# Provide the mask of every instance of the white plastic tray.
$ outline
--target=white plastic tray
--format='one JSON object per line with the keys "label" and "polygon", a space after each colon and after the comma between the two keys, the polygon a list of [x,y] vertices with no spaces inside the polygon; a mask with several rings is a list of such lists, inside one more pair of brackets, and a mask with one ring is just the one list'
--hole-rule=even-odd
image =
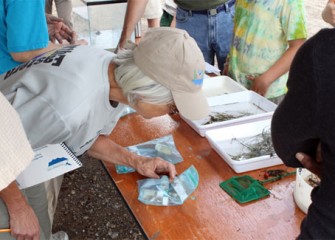
{"label": "white plastic tray", "polygon": [[248,90],[243,86],[227,76],[218,76],[216,77],[204,78],[204,80],[202,88],[207,98],[208,97],[217,96],[229,93],[244,91]]}
{"label": "white plastic tray", "polygon": [[237,125],[235,124],[254,121],[257,119],[262,119],[269,118],[273,113],[277,106],[277,105],[256,93],[252,91],[245,91],[241,92],[233,93],[214,97],[207,98],[211,110],[211,114],[216,112],[237,115],[248,112],[251,115],[229,120],[224,121],[220,122],[213,122],[213,123],[204,125],[204,123],[209,122],[210,116],[206,117],[206,118],[194,121],[181,117],[200,135],[204,137],[206,132],[210,130],[228,126]]}
{"label": "white plastic tray", "polygon": [[263,132],[264,129],[269,129],[271,125],[271,118],[268,119],[227,127],[219,129],[216,129],[206,132],[206,137],[212,147],[228,164],[236,173],[239,173],[253,170],[272,166],[276,165],[283,164],[280,158],[278,158],[276,154],[272,156],[268,155],[252,158],[244,160],[234,160],[230,157],[241,153],[242,149],[246,149],[238,142],[243,142],[246,138],[255,136]]}

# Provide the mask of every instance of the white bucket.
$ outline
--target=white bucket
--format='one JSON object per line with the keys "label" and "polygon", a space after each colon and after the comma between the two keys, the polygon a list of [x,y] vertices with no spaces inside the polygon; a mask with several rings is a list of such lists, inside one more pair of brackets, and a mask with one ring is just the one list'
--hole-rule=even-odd
{"label": "white bucket", "polygon": [[306,182],[306,180],[312,173],[308,170],[304,168],[299,168],[297,169],[296,178],[296,182],[294,192],[294,199],[299,208],[306,214],[309,207],[311,203],[311,192],[313,188],[310,184]]}

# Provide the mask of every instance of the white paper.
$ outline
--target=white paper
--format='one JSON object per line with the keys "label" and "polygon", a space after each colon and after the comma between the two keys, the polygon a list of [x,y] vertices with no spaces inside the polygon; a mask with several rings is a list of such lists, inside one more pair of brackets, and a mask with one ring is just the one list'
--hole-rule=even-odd
{"label": "white paper", "polygon": [[82,164],[64,144],[54,144],[52,145],[47,145],[43,147],[34,150],[35,154],[34,158],[28,167],[18,176],[16,180],[18,185],[22,189],[27,188],[51,179],[78,168],[82,166]]}

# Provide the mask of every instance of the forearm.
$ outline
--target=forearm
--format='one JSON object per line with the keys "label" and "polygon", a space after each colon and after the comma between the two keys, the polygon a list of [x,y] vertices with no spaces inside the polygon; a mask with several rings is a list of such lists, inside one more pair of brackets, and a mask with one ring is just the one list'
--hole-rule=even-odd
{"label": "forearm", "polygon": [[123,27],[119,43],[119,48],[123,48],[125,43],[130,37],[135,28],[136,25],[140,20],[144,13],[148,0],[128,0],[126,13]]}
{"label": "forearm", "polygon": [[98,138],[89,150],[88,153],[90,156],[103,161],[110,163],[124,165],[132,167],[136,169],[136,160],[143,157],[140,156],[135,154],[128,151],[123,147],[117,144],[106,136],[99,136]]}
{"label": "forearm", "polygon": [[38,56],[46,52],[62,47],[63,46],[59,44],[55,44],[51,42],[49,42],[48,46],[44,48],[29,51],[21,52],[15,52],[10,53],[14,60],[18,62],[26,62],[32,59],[33,58]]}
{"label": "forearm", "polygon": [[99,136],[98,138],[89,150],[88,154],[93,157],[104,161],[110,163],[124,165],[129,166],[135,169],[139,173],[144,176],[155,178],[159,178],[159,173],[168,173],[171,179],[175,178],[176,172],[175,166],[169,162],[162,159],[158,157],[153,158],[149,158],[145,157],[132,153],[128,151],[124,148],[114,142],[106,136]]}
{"label": "forearm", "polygon": [[269,83],[270,84],[283,75],[289,71],[291,64],[296,53],[300,47],[305,41],[305,39],[297,39],[299,40],[295,40],[289,41],[289,47],[283,54],[267,71],[262,74],[263,76]]}
{"label": "forearm", "polygon": [[9,216],[9,225],[11,229],[11,235],[18,239],[39,239],[40,233],[40,229],[39,222],[35,213],[31,207],[27,202],[24,196],[18,188],[15,182],[12,182],[8,187],[4,189],[0,192],[0,196],[6,205]]}
{"label": "forearm", "polygon": [[0,196],[6,205],[8,209],[9,214],[10,214],[16,211],[19,211],[22,207],[23,206],[27,205],[25,198],[18,188],[16,183],[14,182],[12,182],[12,183],[8,185],[9,186],[1,191],[0,192]]}
{"label": "forearm", "polygon": [[174,16],[172,21],[170,25],[170,27],[171,27],[175,28],[176,26],[176,16]]}

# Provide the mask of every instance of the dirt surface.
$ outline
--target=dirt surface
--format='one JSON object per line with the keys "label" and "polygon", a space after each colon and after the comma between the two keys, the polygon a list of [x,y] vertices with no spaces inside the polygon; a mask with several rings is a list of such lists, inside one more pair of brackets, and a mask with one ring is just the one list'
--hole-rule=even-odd
{"label": "dirt surface", "polygon": [[132,240],[134,239],[139,240],[146,239],[137,223],[100,161],[91,158],[84,154],[80,159],[84,166],[76,170],[65,175],[62,186],[53,226],[53,233],[62,230],[68,233],[71,240],[108,239],[117,239]]}

